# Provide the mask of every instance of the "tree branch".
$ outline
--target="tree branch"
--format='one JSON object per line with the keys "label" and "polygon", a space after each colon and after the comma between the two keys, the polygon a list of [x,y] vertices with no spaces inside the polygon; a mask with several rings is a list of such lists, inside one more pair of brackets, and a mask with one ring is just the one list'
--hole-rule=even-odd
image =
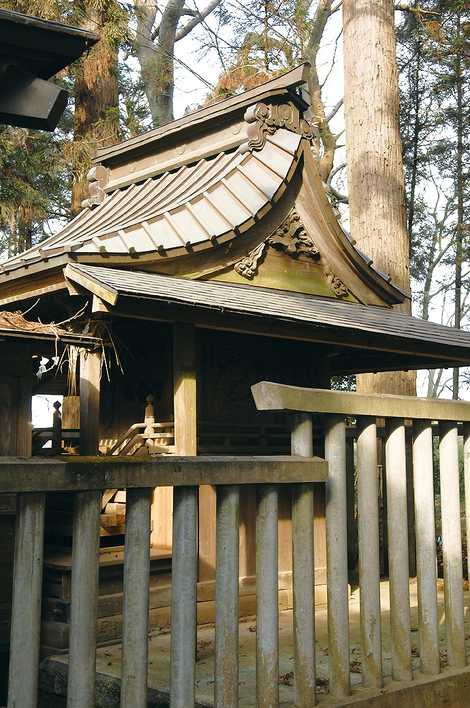
{"label": "tree branch", "polygon": [[349,203],[347,195],[345,195],[339,192],[329,183],[324,183],[325,191],[333,197],[336,202],[345,204]]}
{"label": "tree branch", "polygon": [[[335,105],[327,115],[326,117],[326,121],[329,122],[336,114],[343,104],[343,98],[341,98]],[[339,136],[340,135],[336,136],[339,137]]]}
{"label": "tree branch", "polygon": [[330,185],[335,175],[346,167],[347,163],[343,162],[340,164],[331,171],[329,175],[327,180],[327,184]]}
{"label": "tree branch", "polygon": [[195,14],[192,19],[187,22],[183,27],[178,30],[175,37],[175,41],[179,41],[185,37],[198,25],[220,4],[221,0],[210,0],[206,6],[200,11],[195,11]]}

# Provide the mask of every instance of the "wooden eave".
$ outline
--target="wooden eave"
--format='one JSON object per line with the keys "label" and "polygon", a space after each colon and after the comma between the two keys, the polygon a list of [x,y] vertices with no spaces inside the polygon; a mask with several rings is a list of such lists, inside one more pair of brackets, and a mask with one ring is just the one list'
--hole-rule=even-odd
{"label": "wooden eave", "polygon": [[51,343],[60,342],[63,344],[69,344],[88,349],[94,349],[101,346],[101,340],[97,338],[83,335],[73,332],[61,333],[57,335],[41,332],[35,332],[30,330],[14,329],[7,329],[0,327],[0,343],[5,340],[30,341],[48,342]]}
{"label": "wooden eave", "polygon": [[52,81],[47,80],[79,57],[99,39],[95,34],[76,28],[11,11],[0,9],[0,82],[2,89],[0,93],[0,123],[19,127],[51,131],[55,129],[67,105],[68,92]]}
{"label": "wooden eave", "polygon": [[[101,299],[109,306],[109,312],[117,316],[172,322],[178,321],[191,322],[201,328],[216,329],[330,344],[340,348],[331,353],[330,362],[333,373],[357,373],[363,371],[379,371],[460,366],[470,364],[470,334],[424,321],[386,308],[349,303],[331,299],[244,286],[189,280],[162,275],[89,266],[69,265],[65,272],[66,279],[75,288],[83,289]],[[348,359],[347,350],[355,352]]]}

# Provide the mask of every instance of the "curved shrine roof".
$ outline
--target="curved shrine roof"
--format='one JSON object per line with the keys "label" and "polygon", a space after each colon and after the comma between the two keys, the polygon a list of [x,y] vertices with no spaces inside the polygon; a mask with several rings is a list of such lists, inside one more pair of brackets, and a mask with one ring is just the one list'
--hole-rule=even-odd
{"label": "curved shrine roof", "polygon": [[84,254],[135,255],[156,252],[161,255],[176,255],[211,247],[216,243],[222,243],[244,232],[279,199],[299,160],[301,136],[286,130],[280,130],[268,137],[262,150],[244,152],[243,147],[197,162],[109,193],[97,207],[84,210],[58,234],[47,239],[39,245],[3,264],[3,269],[11,270],[62,253]]}
{"label": "curved shrine roof", "polygon": [[[98,158],[102,161],[90,171],[90,198],[84,202],[85,208],[65,228],[29,250],[0,264],[0,301],[8,302],[26,298],[25,291],[37,293],[66,286],[61,269],[70,262],[168,272],[197,278],[225,270],[247,273],[254,286],[262,283],[251,275],[262,261],[276,251],[295,264],[287,289],[298,291],[300,270],[307,274],[309,292],[316,292],[314,283],[327,280],[332,296],[349,297],[365,303],[390,304],[402,302],[407,296],[358,249],[341,228],[324,192],[312,152],[313,125],[309,121],[309,107],[302,89],[308,67],[304,65],[257,88],[208,107],[120,145],[100,151]],[[266,266],[288,271],[279,260]],[[46,285],[41,284],[43,270],[51,274]],[[34,287],[22,287],[34,272]],[[233,247],[230,255],[219,247],[230,243]],[[250,262],[243,270],[238,259]],[[2,299],[3,284],[8,296]],[[13,284],[21,279],[22,286]]]}

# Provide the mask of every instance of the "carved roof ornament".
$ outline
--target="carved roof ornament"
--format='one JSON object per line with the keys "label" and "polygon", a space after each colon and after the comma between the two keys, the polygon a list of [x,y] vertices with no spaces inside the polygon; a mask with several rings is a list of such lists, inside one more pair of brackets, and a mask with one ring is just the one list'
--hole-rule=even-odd
{"label": "carved roof ornament", "polygon": [[243,258],[235,264],[234,268],[237,273],[243,277],[252,280],[256,274],[258,269],[258,265],[264,254],[267,247],[267,242],[263,241]]}
{"label": "carved roof ornament", "polygon": [[105,188],[109,180],[109,170],[102,165],[96,165],[90,169],[87,175],[89,197],[87,199],[83,200],[81,205],[83,208],[96,206],[102,203],[105,197]]}
{"label": "carved roof ornament", "polygon": [[329,267],[330,266],[325,266],[324,271],[328,284],[331,289],[335,294],[339,298],[343,298],[349,296],[349,291],[345,284],[339,279]]}
{"label": "carved roof ornament", "polygon": [[234,266],[235,271],[243,277],[252,280],[257,273],[259,264],[269,246],[279,251],[282,251],[295,258],[301,255],[305,255],[319,261],[320,253],[313,239],[308,235],[299,215],[295,209],[292,209],[286,218],[274,233],[249,252],[244,258],[237,262]]}
{"label": "carved roof ornament", "polygon": [[314,241],[308,234],[296,210],[292,209],[282,224],[267,240],[268,244],[277,250],[283,251],[293,257],[301,255],[305,255],[315,260],[320,259],[320,253]]}
{"label": "carved roof ornament", "polygon": [[260,102],[248,108],[244,115],[245,120],[248,124],[247,133],[249,139],[244,149],[260,150],[264,147],[267,135],[272,135],[280,128],[285,128],[300,135],[309,140],[313,139],[315,130],[314,126],[305,119],[301,118],[299,110],[292,102],[277,104],[266,104]]}

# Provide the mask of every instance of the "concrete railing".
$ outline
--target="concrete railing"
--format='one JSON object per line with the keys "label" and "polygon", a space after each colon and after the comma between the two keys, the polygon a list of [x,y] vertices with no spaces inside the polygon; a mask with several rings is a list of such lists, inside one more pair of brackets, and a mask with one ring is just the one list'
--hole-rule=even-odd
{"label": "concrete railing", "polygon": [[45,493],[69,491],[75,495],[72,562],[71,621],[67,702],[68,708],[95,708],[96,624],[98,581],[99,520],[102,491],[111,488],[127,490],[123,615],[121,708],[146,708],[149,618],[150,510],[154,487],[174,486],[172,575],[170,700],[172,708],[192,708],[195,699],[197,541],[197,512],[198,486],[204,483],[217,487],[216,530],[217,537],[216,580],[215,706],[233,708],[238,705],[239,669],[238,627],[239,583],[239,513],[241,484],[258,485],[258,503],[256,523],[257,561],[257,693],[259,706],[277,706],[278,682],[278,561],[277,540],[279,488],[288,484],[292,489],[295,618],[295,672],[300,692],[312,706],[315,694],[313,574],[313,486],[326,480],[327,463],[313,456],[301,427],[294,434],[297,452],[310,457],[187,457],[167,456],[152,460],[136,457],[75,457],[56,459],[32,458],[0,458],[0,493],[18,493],[15,550],[8,708],[35,708],[38,704],[38,674],[41,616],[41,594],[44,545]]}
{"label": "concrete railing", "polygon": [[370,395],[311,389],[261,382],[252,389],[258,410],[294,412],[298,425],[312,426],[312,414],[324,414],[322,422],[328,471],[326,487],[326,512],[329,681],[329,692],[338,699],[350,695],[350,665],[348,595],[347,522],[347,475],[354,473],[354,456],[347,455],[346,419],[355,419],[357,435],[355,453],[356,464],[359,561],[361,661],[362,686],[381,690],[384,682],[382,654],[379,557],[379,532],[377,442],[377,418],[385,419],[385,446],[392,679],[409,683],[413,679],[410,609],[407,471],[405,425],[412,425],[412,464],[418,593],[419,619],[418,623],[420,668],[423,674],[435,676],[441,671],[439,647],[437,587],[437,554],[436,549],[433,428],[438,420],[438,462],[440,487],[447,664],[458,669],[466,665],[465,646],[459,455],[459,426],[463,434],[466,529],[470,529],[470,404],[457,401],[433,400],[387,395]]}

